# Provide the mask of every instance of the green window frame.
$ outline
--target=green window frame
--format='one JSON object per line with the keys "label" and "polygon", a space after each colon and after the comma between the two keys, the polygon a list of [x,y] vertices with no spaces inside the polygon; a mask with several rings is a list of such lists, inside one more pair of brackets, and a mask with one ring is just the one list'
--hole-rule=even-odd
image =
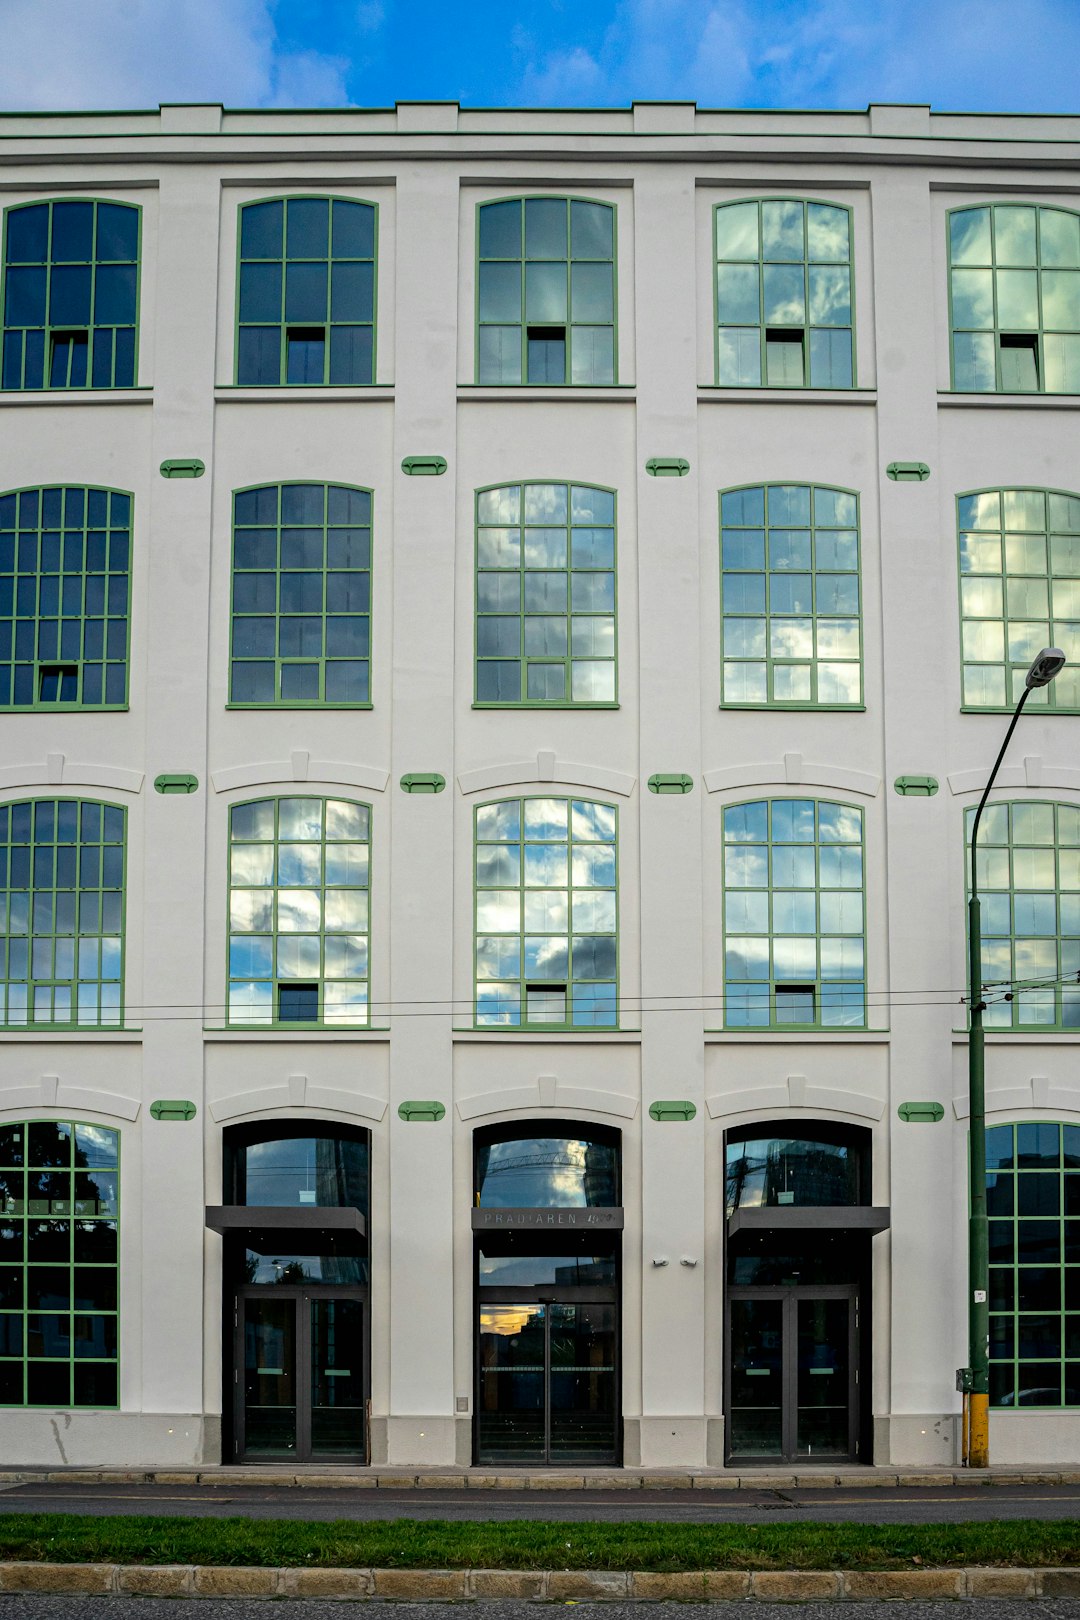
{"label": "green window frame", "polygon": [[134,387],[138,373],[138,323],[142,208],[132,204],[81,198],[25,203],[7,208],[4,219],[3,346],[0,388],[11,390]]}
{"label": "green window frame", "polygon": [[369,1022],[369,971],[370,805],[350,800],[297,795],[248,801],[231,806],[229,828],[228,1025],[249,1027],[318,1028],[366,1027]]}
{"label": "green window frame", "polygon": [[234,491],[231,619],[230,705],[235,707],[370,708],[372,490],[356,486],[309,482],[260,485]]}
{"label": "green window frame", "polygon": [[866,1026],[865,925],[863,810],[857,806],[821,799],[785,797],[742,802],[726,807],[723,813],[723,858],[725,978],[724,1015],[727,1028],[861,1028]]}
{"label": "green window frame", "polygon": [[616,496],[614,490],[592,485],[529,481],[480,489],[476,496],[476,703],[483,706],[613,707],[617,705],[617,647]]}
{"label": "green window frame", "polygon": [[618,1024],[617,808],[582,798],[537,795],[478,804],[474,813],[475,941],[475,1023],[480,1028],[567,1030],[615,1028]]}
{"label": "green window frame", "polygon": [[126,810],[121,806],[88,799],[57,797],[11,801],[0,806],[0,940],[4,948],[0,977],[0,1028],[92,1029],[121,1027],[123,1018]]}
{"label": "green window frame", "polygon": [[131,583],[132,497],[129,492],[82,485],[51,485],[0,492],[0,712],[127,708]]}
{"label": "green window frame", "polygon": [[952,389],[963,392],[1036,392],[1073,394],[1080,392],[1080,212],[1013,202],[951,209],[947,217]]}
{"label": "green window frame", "polygon": [[856,377],[852,221],[851,208],[819,200],[771,197],[727,202],[714,208],[716,344],[716,381],[719,386],[740,387],[852,388]]}
{"label": "green window frame", "polygon": [[859,708],[863,707],[859,496],[853,491],[803,483],[742,486],[721,492],[722,707]]}
{"label": "green window frame", "polygon": [[[1053,800],[997,801],[986,806],[978,833],[978,874],[985,1026],[999,1029],[1050,1028],[1080,1030],[1080,812],[1080,808]],[[966,870],[970,876],[970,834],[974,807],[965,811]]]}
{"label": "green window frame", "polygon": [[1030,662],[1044,646],[1056,645],[1066,652],[1069,662],[1055,681],[1030,694],[1029,704],[1061,712],[1080,713],[1080,494],[1037,488],[998,488],[966,492],[957,496],[963,709],[1011,712],[1023,691]]}
{"label": "green window frame", "polygon": [[120,1132],[114,1128],[77,1122],[32,1120],[0,1123],[0,1407],[115,1408],[118,1394]]}
{"label": "green window frame", "polygon": [[493,200],[477,205],[477,383],[497,385],[614,385],[618,382],[616,206],[588,198],[542,194]]}
{"label": "green window frame", "polygon": [[255,199],[239,206],[237,326],[235,381],[240,386],[364,386],[373,384],[376,376],[376,299],[378,239],[378,205],[358,199],[322,194]]}
{"label": "green window frame", "polygon": [[991,1127],[986,1134],[989,1266],[990,1404],[997,1409],[1080,1407],[1080,1125],[1055,1122],[1017,1122]]}

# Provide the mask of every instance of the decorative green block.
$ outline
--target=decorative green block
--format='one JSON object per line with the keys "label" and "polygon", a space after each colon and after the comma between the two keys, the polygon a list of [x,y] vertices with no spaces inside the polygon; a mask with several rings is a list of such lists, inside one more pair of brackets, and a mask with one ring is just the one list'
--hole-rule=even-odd
{"label": "decorative green block", "polygon": [[426,1101],[417,1100],[400,1103],[397,1114],[405,1122],[439,1122],[445,1117],[446,1108],[441,1102],[432,1100]]}
{"label": "decorative green block", "polygon": [[655,1122],[688,1122],[694,1119],[697,1111],[695,1106],[691,1101],[659,1100],[653,1102],[649,1108],[649,1115]]}
{"label": "decorative green block", "polygon": [[446,785],[444,776],[436,772],[427,773],[410,773],[403,776],[400,780],[400,787],[407,793],[422,793],[435,794],[443,791]]}
{"label": "decorative green block", "polygon": [[185,1100],[156,1100],[151,1104],[150,1111],[151,1117],[156,1121],[186,1122],[195,1118],[197,1111],[195,1103]]}
{"label": "decorative green block", "polygon": [[900,796],[935,796],[939,790],[938,780],[932,776],[926,775],[905,775],[897,778],[894,783],[894,789]]}
{"label": "decorative green block", "polygon": [[205,472],[205,464],[201,459],[195,458],[187,459],[174,459],[163,461],[160,465],[159,471],[162,477],[168,479],[191,478],[201,478]]}
{"label": "decorative green block", "polygon": [[920,462],[891,462],[886,469],[887,477],[893,481],[901,481],[924,482],[930,478],[930,469],[927,464]]}
{"label": "decorative green block", "polygon": [[439,476],[447,472],[447,460],[441,455],[418,455],[405,457],[401,463],[402,471],[409,476]]}
{"label": "decorative green block", "polygon": [[687,475],[689,471],[689,461],[683,458],[663,457],[653,457],[646,461],[646,471],[650,476],[659,477],[682,477]]}
{"label": "decorative green block", "polygon": [[190,773],[164,773],[157,776],[154,781],[155,791],[162,794],[190,794],[196,792],[199,785],[197,777]]}
{"label": "decorative green block", "polygon": [[649,777],[647,784],[649,791],[658,794],[689,794],[693,789],[693,779],[690,775],[683,773],[657,773]]}
{"label": "decorative green block", "polygon": [[944,1107],[940,1102],[929,1102],[909,1102],[901,1103],[897,1110],[898,1116],[904,1123],[937,1123],[944,1117]]}

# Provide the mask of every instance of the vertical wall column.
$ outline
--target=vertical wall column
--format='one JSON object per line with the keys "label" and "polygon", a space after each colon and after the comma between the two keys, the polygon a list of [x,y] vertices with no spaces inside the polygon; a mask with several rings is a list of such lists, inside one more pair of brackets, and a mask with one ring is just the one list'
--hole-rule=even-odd
{"label": "vertical wall column", "polygon": [[[700,642],[700,556],[697,503],[694,311],[696,254],[692,171],[644,170],[635,187],[636,243],[637,478],[640,623],[640,848],[642,1028],[642,1366],[640,1462],[645,1465],[705,1463],[704,1314],[705,1280],[702,980]],[[690,1123],[655,1123],[647,1114],[652,1101],[690,1100],[698,1112]],[[689,774],[695,789],[685,796],[650,793],[645,782],[656,772]],[[644,466],[651,457],[686,458],[692,465],[686,477],[649,477]]]}
{"label": "vertical wall column", "polygon": [[[153,377],[154,397],[150,510],[136,514],[136,567],[149,567],[148,618],[134,644],[143,648],[145,663],[132,669],[132,688],[146,690],[146,785],[135,814],[144,817],[145,854],[141,900],[144,935],[144,1009],[131,1009],[130,1022],[143,1024],[142,1190],[141,1194],[143,1411],[151,1425],[144,1442],[154,1459],[217,1460],[216,1422],[202,1442],[187,1414],[216,1413],[221,1393],[216,1372],[204,1381],[203,1289],[204,1209],[202,1134],[207,1126],[203,1098],[205,829],[208,811],[206,682],[208,653],[213,427],[213,373],[220,185],[214,172],[195,165],[163,169],[156,250],[146,244],[143,274],[155,273],[156,322]],[[156,1122],[148,1111],[154,1098],[192,1100],[200,1110],[194,1123]],[[205,461],[207,477],[164,481],[156,473],[161,460],[195,458]],[[152,785],[159,772],[197,775],[198,792],[158,795]],[[129,905],[140,903],[133,884]],[[216,1339],[217,1321],[206,1329]]]}
{"label": "vertical wall column", "polygon": [[[876,1289],[874,1412],[882,1414],[875,1437],[875,1461],[951,1462],[954,1425],[942,1417],[954,1407],[953,1377],[962,1349],[965,1254],[954,1251],[952,1210],[946,1189],[952,1185],[951,1030],[959,1009],[914,1004],[930,998],[909,993],[952,983],[950,939],[963,924],[962,895],[951,888],[948,852],[954,829],[948,814],[948,709],[956,701],[958,656],[956,615],[951,590],[939,588],[955,567],[955,538],[941,516],[951,503],[938,448],[935,313],[945,292],[934,285],[930,196],[925,178],[894,173],[873,191],[873,223],[879,383],[878,446],[886,762],[885,779],[888,893],[901,901],[889,913],[890,1061],[891,1290],[891,1361],[884,1361],[890,1326],[880,1288]],[[900,1123],[895,1109],[904,1100],[939,1100],[945,1105],[945,1121],[929,1126]],[[902,797],[893,792],[893,780],[903,774],[935,774],[945,789],[934,798]],[[884,469],[893,461],[924,462],[932,471],[926,483],[890,481]],[[881,1262],[874,1277],[879,1285],[888,1273]],[[884,1189],[875,1184],[875,1202],[884,1202]]]}
{"label": "vertical wall column", "polygon": [[[452,1016],[454,794],[453,745],[456,411],[458,190],[456,176],[442,165],[401,168],[397,184],[397,323],[408,339],[397,346],[393,568],[393,710],[390,881],[395,907],[391,960],[390,1195],[391,1311],[389,1327],[390,1413],[387,1422],[387,1461],[454,1462],[452,1170]],[[441,1123],[404,1123],[396,1112],[402,1100],[438,1099],[448,1111]],[[399,470],[403,457],[421,454],[443,454],[450,467],[442,477],[405,477]],[[403,793],[397,785],[403,773],[438,772],[447,779],[446,791],[437,795]]]}

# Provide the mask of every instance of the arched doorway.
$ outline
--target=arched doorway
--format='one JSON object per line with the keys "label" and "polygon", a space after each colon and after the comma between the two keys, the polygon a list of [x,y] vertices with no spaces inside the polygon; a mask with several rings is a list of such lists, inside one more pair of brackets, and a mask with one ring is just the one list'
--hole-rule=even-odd
{"label": "arched doorway", "polygon": [[224,1204],[207,1209],[207,1225],[224,1236],[224,1344],[226,1453],[239,1462],[288,1461],[366,1461],[370,1351],[368,1246],[369,1134],[361,1128],[326,1122],[288,1120],[227,1128],[224,1141]]}
{"label": "arched doorway", "polygon": [[621,1457],[619,1275],[623,1214],[620,1198],[620,1135],[615,1129],[564,1121],[533,1121],[477,1131],[474,1140],[474,1227],[476,1323],[475,1461],[490,1464],[614,1464]]}

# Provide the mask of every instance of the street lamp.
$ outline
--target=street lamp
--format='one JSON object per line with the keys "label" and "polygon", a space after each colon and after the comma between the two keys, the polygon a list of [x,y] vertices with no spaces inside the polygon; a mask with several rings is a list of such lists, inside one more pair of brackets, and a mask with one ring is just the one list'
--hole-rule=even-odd
{"label": "street lamp", "polygon": [[1066,664],[1065,654],[1054,647],[1043,649],[1034,659],[1026,675],[1024,687],[978,805],[972,825],[970,859],[970,893],[968,911],[969,1014],[968,1066],[970,1134],[969,1147],[968,1306],[969,1318],[969,1365],[959,1376],[964,1395],[963,1427],[965,1459],[971,1468],[989,1467],[989,1274],[986,1187],[984,1044],[981,954],[980,905],[977,889],[977,838],[981,817],[999,768],[1030,692],[1048,685]]}

